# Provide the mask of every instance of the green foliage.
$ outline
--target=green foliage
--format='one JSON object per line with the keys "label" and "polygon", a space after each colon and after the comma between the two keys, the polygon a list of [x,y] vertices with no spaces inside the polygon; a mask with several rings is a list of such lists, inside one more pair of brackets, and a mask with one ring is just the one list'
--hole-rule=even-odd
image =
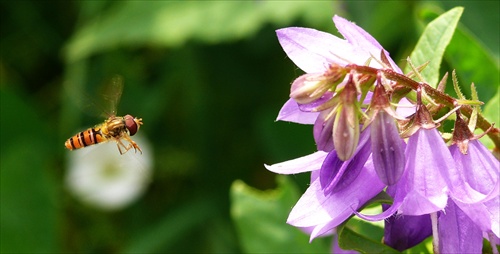
{"label": "green foliage", "polygon": [[[57,252],[59,227],[58,216],[62,213],[56,188],[57,184],[53,178],[50,154],[46,147],[51,146],[50,135],[46,126],[37,115],[33,108],[26,101],[10,91],[0,90],[0,113],[3,120],[8,118],[9,124],[1,127],[0,131],[1,141],[0,172],[0,198],[1,202],[0,211],[1,236],[0,252],[5,253],[12,253]],[[23,135],[15,137],[11,134],[18,132],[23,133]],[[29,119],[29,125],[24,119]]]}
{"label": "green foliage", "polygon": [[322,253],[329,251],[328,241],[323,241],[326,239],[317,239],[309,245],[308,236],[298,229],[284,223],[291,208],[300,195],[299,192],[292,182],[285,177],[277,177],[278,185],[277,190],[262,191],[252,188],[240,181],[235,181],[231,188],[231,215],[236,224],[240,242],[245,253],[259,253],[263,252],[272,253]]}
{"label": "green foliage", "polygon": [[178,47],[190,40],[198,40],[204,43],[211,44],[251,37],[267,22],[281,23],[299,16],[314,13],[317,19],[319,13],[321,17],[331,15],[328,11],[332,3],[324,2],[318,2],[314,5],[306,2],[296,1],[283,2],[279,3],[268,1],[259,2],[245,1],[156,1],[146,4],[139,1],[127,1],[109,8],[104,15],[100,15],[89,21],[75,34],[66,47],[66,58],[69,63],[88,57],[93,54],[121,46],[141,46],[139,45]]}
{"label": "green foliage", "polygon": [[137,253],[141,252],[154,253],[166,248],[168,249],[173,247],[176,240],[177,241],[186,236],[186,233],[195,228],[202,226],[212,217],[216,214],[217,208],[214,207],[211,198],[204,199],[190,200],[187,204],[179,206],[175,210],[165,214],[166,215],[153,225],[145,228],[144,232],[140,232],[127,244],[122,253]]}
{"label": "green foliage", "polygon": [[[416,67],[430,61],[429,65],[421,73],[425,82],[434,87],[437,86],[439,79],[439,69],[444,52],[452,37],[459,19],[463,11],[463,8],[457,7],[440,16],[436,19],[429,23],[410,56],[412,62]],[[409,68],[406,68],[405,73],[409,71]]]}
{"label": "green foliage", "polygon": [[348,228],[343,227],[339,234],[339,244],[342,249],[350,249],[355,250],[361,253],[400,253],[400,252],[389,247],[379,242],[374,241],[369,239],[368,238],[357,233]]}

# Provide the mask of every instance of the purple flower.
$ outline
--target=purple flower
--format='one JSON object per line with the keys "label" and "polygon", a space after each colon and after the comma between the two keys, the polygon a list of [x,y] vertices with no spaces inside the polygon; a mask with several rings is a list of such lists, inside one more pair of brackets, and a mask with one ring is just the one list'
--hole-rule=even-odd
{"label": "purple flower", "polygon": [[394,119],[397,115],[392,108],[390,104],[389,98],[382,84],[380,76],[378,76],[377,81],[371,101],[370,109],[368,110],[368,114],[372,115],[365,124],[365,126],[371,123],[371,138],[374,166],[378,176],[386,185],[392,185],[398,182],[404,171],[405,166],[404,143],[401,139]]}
{"label": "purple flower", "polygon": [[[418,244],[432,234],[431,217],[427,214],[419,216],[399,215],[394,215],[385,220],[384,233],[384,243],[399,251],[403,251],[412,247]],[[383,205],[384,209],[388,209],[388,205]]]}
{"label": "purple flower", "polygon": [[466,188],[458,188],[452,197],[456,205],[480,228],[482,232],[491,232],[500,238],[500,213],[499,178],[500,162],[477,140],[471,140],[468,145],[468,153],[465,155],[461,153],[457,145],[453,145],[449,148],[456,163],[459,173],[456,178],[462,179],[460,182],[462,186],[466,186]]}
{"label": "purple flower", "polygon": [[[306,73],[293,82],[289,99],[280,111],[277,120],[288,121],[303,124],[314,124],[313,133],[318,151],[306,156],[265,167],[270,171],[282,174],[291,174],[311,172],[311,184],[289,214],[287,223],[300,228],[307,228],[312,240],[318,236],[330,233],[354,214],[366,220],[372,221],[386,219],[385,243],[399,250],[409,249],[430,235],[430,220],[440,214],[438,235],[442,235],[440,248],[442,252],[455,251],[453,245],[460,245],[457,250],[476,251],[482,234],[500,237],[499,163],[484,146],[476,140],[460,142],[460,149],[455,145],[448,148],[437,129],[430,113],[421,101],[422,85],[417,90],[417,108],[409,110],[394,110],[390,104],[389,90],[395,88],[383,76],[383,72],[377,72],[377,83],[372,90],[375,77],[357,73],[355,68],[343,68],[349,64],[363,65],[367,63],[376,68],[389,68],[398,73],[402,73],[379,43],[362,29],[341,17],[336,16],[332,19],[345,40],[313,29],[293,27],[277,30],[278,39],[290,59]],[[393,197],[393,203],[378,215],[364,215],[356,212],[384,189]],[[395,122],[401,112],[409,117],[399,132]],[[467,228],[474,234],[473,243],[467,244],[465,240]],[[359,121],[360,114],[367,116],[364,123]],[[370,107],[361,109],[361,100]],[[462,154],[468,143],[468,155]],[[399,135],[409,139],[406,144]],[[403,98],[402,103],[409,104],[408,100]],[[458,225],[462,221],[467,224]]]}
{"label": "purple flower", "polygon": [[[386,182],[395,183],[402,173],[401,168],[395,176],[387,173],[394,163],[401,167],[399,161],[394,162],[385,152],[398,147],[402,150],[402,141],[394,130],[397,130],[392,118],[384,113],[379,113],[373,126],[379,135],[375,137],[376,144],[375,148],[379,151],[386,149],[377,155],[377,163],[382,169],[377,173],[370,158],[372,147],[370,132],[374,131],[369,126],[361,133],[357,115],[354,105],[359,98],[351,76],[345,79],[342,73],[336,75],[335,69],[337,65],[356,64],[363,65],[370,59],[370,66],[382,68],[380,57],[381,52],[385,54],[391,66],[387,67],[402,73],[379,43],[362,29],[341,17],[335,16],[333,21],[346,40],[313,29],[292,27],[278,30],[277,33],[280,43],[287,54],[294,63],[307,73],[299,78],[292,84],[291,99],[285,103],[276,120],[289,121],[304,124],[314,124],[314,135],[319,151],[304,157],[265,167],[271,171],[283,174],[292,174],[311,171],[311,185],[295,206],[289,216],[288,223],[301,228],[312,228],[311,240],[330,231],[350,217],[355,211],[384,189],[386,185],[378,178],[379,173]],[[325,81],[342,87],[344,93],[335,98],[333,92],[325,89]],[[345,145],[353,139],[342,137],[341,133],[346,133],[350,137],[355,137],[355,144]],[[366,98],[371,99],[371,94],[367,94]],[[332,135],[337,128],[337,136]],[[319,97],[317,90],[323,93]]]}
{"label": "purple flower", "polygon": [[[371,58],[380,56],[380,53],[383,48],[374,38],[362,29],[351,22],[339,16],[334,16],[333,20],[340,33],[347,39],[345,40],[324,32],[308,28],[292,27],[277,30],[277,35],[280,43],[290,59],[300,68],[308,74],[322,75],[329,70],[330,64],[344,65],[353,63],[363,65]],[[318,112],[305,111],[301,110],[294,99],[289,99],[282,108],[278,116],[277,120],[294,122],[304,124],[314,124],[318,116]],[[402,72],[399,68],[389,56],[388,52],[384,51],[393,69],[402,74]],[[378,61],[370,61],[370,66],[375,67],[382,67]]]}
{"label": "purple flower", "polygon": [[439,253],[482,253],[483,236],[480,228],[451,200],[450,200],[444,212],[440,214],[438,221],[439,243]]}
{"label": "purple flower", "polygon": [[288,218],[287,223],[297,227],[314,227],[311,236],[311,240],[318,236],[323,235],[342,223],[370,199],[382,191],[385,186],[378,178],[374,170],[370,160],[368,160],[363,169],[363,174],[359,174],[350,184],[339,191],[325,195],[323,188],[321,186],[319,174],[320,169],[327,154],[321,151],[290,161],[272,165],[266,165],[267,169],[274,172],[284,174],[303,172],[307,164],[307,170],[312,170],[311,179],[311,184],[292,210]]}

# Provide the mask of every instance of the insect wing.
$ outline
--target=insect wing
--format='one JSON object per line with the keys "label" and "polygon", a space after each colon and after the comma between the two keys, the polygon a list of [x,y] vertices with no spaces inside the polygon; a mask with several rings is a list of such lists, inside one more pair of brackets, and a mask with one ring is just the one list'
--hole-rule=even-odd
{"label": "insect wing", "polygon": [[[64,89],[68,99],[69,97],[72,103],[77,105],[81,111],[91,116],[97,116],[105,118],[108,118],[117,114],[117,107],[119,103],[123,88],[123,78],[117,75],[93,89],[89,88],[90,89],[84,88],[84,83],[77,83],[65,84]],[[95,91],[89,93],[88,90]]]}
{"label": "insect wing", "polygon": [[117,108],[122,94],[123,88],[123,79],[120,75],[115,75],[103,88],[101,92],[102,98],[102,105],[104,106],[104,110],[108,116],[115,116],[117,112]]}

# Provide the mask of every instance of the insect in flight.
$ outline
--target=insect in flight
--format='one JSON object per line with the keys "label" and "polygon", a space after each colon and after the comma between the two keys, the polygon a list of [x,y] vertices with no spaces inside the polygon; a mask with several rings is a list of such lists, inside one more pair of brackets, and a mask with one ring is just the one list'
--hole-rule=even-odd
{"label": "insect in flight", "polygon": [[[122,94],[123,84],[121,77],[115,76],[108,86],[104,94],[103,98],[107,103],[110,108],[106,113],[109,117],[102,123],[76,134],[65,142],[66,148],[70,150],[78,149],[97,144],[109,141],[115,141],[119,151],[122,155],[133,148],[137,153],[137,150],[142,153],[142,151],[138,145],[131,138],[131,136],[135,135],[143,123],[141,118],[134,117],[130,115],[126,115],[122,117],[116,115],[116,107]],[[123,144],[123,140],[127,141],[128,145]]]}

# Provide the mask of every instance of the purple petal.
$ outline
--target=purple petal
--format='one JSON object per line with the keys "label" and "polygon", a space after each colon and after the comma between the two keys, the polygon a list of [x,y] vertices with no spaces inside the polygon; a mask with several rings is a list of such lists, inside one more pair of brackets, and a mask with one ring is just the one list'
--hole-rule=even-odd
{"label": "purple petal", "polygon": [[[393,203],[390,207],[386,207],[386,208],[382,213],[374,215],[368,215],[362,214],[356,211],[355,214],[359,217],[365,220],[370,221],[378,221],[386,219],[392,216],[396,213],[403,203],[405,199],[407,193],[404,187],[407,182],[407,173],[405,172],[399,182],[396,184],[387,188],[387,193],[393,197],[394,197]],[[373,168],[373,166],[370,167]]]}
{"label": "purple petal", "polygon": [[306,112],[310,112],[317,111],[316,108],[324,104],[331,99],[332,99],[333,95],[333,93],[331,92],[326,92],[325,94],[318,99],[310,103],[304,104],[298,104],[299,109],[302,111]]}
{"label": "purple petal", "polygon": [[332,188],[339,182],[344,171],[340,171],[344,162],[338,158],[337,154],[335,150],[329,152],[324,161],[320,170],[320,178],[321,188],[325,190],[325,194],[329,194]]}
{"label": "purple petal", "polygon": [[406,182],[398,187],[407,193],[400,210],[403,214],[412,215],[419,215],[426,214],[442,210],[446,206],[447,200],[447,186],[443,177],[443,172],[454,166],[453,160],[444,142],[436,129],[427,130],[421,129],[409,138],[405,153],[406,159],[406,165],[405,174],[407,175]]}
{"label": "purple petal", "polygon": [[416,109],[412,103],[405,97],[406,98],[401,99],[398,103],[399,106],[397,107],[396,112],[399,116],[407,117],[415,113],[416,111]]}
{"label": "purple petal", "polygon": [[313,230],[310,235],[310,242],[319,236],[325,236],[329,234],[329,232],[336,230],[336,225],[337,227],[338,223],[337,221],[330,221],[330,222],[315,226]]}
{"label": "purple petal", "polygon": [[356,212],[358,217],[371,221],[386,219],[396,212],[406,215],[421,215],[442,210],[446,206],[447,198],[447,187],[441,173],[442,170],[446,170],[453,165],[452,159],[448,152],[446,147],[439,134],[435,129],[429,130],[421,129],[410,137],[405,151],[406,161],[405,171],[399,182],[394,185],[387,188],[387,192],[394,193],[394,200],[392,206],[383,212],[377,215],[364,215]]}
{"label": "purple petal", "polygon": [[314,125],[313,132],[314,138],[316,143],[317,149],[322,151],[329,152],[333,150],[334,148],[332,132],[335,118],[334,116],[330,116],[328,120],[325,121],[325,118],[329,116],[331,112],[330,110],[326,111],[322,111],[319,115]]}
{"label": "purple petal", "polygon": [[322,164],[326,157],[327,153],[319,151],[312,154],[302,157],[287,161],[271,165],[264,165],[270,171],[281,174],[295,174],[304,172],[308,172],[320,169]]}
{"label": "purple petal", "polygon": [[371,125],[371,133],[372,157],[375,169],[380,179],[387,185],[392,185],[398,182],[404,172],[405,160],[403,144],[398,132],[394,119],[384,111],[379,111],[372,124]]}
{"label": "purple petal", "polygon": [[[372,56],[380,60],[380,53],[383,48],[371,35],[361,28],[353,23],[339,16],[335,15],[333,18],[335,25],[341,34],[346,38],[348,42],[355,46],[355,48],[359,50],[363,50],[364,55]],[[384,50],[385,55],[391,64],[393,69],[400,73],[403,73],[400,69],[390,57],[388,52]],[[370,66],[375,67],[381,67],[377,61],[371,61]],[[363,63],[356,63],[359,64],[365,64]]]}
{"label": "purple petal", "polygon": [[301,124],[314,124],[319,114],[318,112],[304,112],[300,110],[298,105],[293,99],[289,99],[284,105],[281,109],[276,120],[279,121],[284,121],[293,122]]}
{"label": "purple petal", "polygon": [[369,168],[365,168],[364,173],[359,175],[351,185],[336,193],[325,196],[318,178],[312,183],[292,210],[288,218],[287,223],[298,227],[323,226],[328,224],[328,228],[322,227],[321,231],[326,232],[330,229],[337,226],[348,218],[358,208],[380,192],[385,186],[378,178],[374,170]]}
{"label": "purple petal", "polygon": [[[432,228],[430,216],[427,213],[426,215],[416,216],[410,216],[406,215],[400,216],[396,215],[389,218],[385,220],[384,235],[384,243],[399,251],[403,251],[412,247],[418,244],[432,234]],[[388,207],[387,205],[383,205],[383,207]]]}
{"label": "purple petal", "polygon": [[478,228],[460,208],[456,206],[454,202],[450,200],[445,210],[445,212],[440,214],[438,221],[439,247],[440,253],[481,253],[482,251],[483,239],[481,229]]}
{"label": "purple petal", "polygon": [[500,237],[500,197],[496,195],[496,197],[484,202],[477,203],[473,204],[465,204],[455,200],[455,204],[465,213],[466,213],[471,220],[484,232],[492,232],[498,237]]}
{"label": "purple petal", "polygon": [[367,128],[361,135],[360,142],[353,157],[347,161],[343,161],[338,158],[335,150],[329,153],[322,166],[320,172],[320,181],[326,195],[327,195],[333,192],[337,192],[345,188],[351,184],[361,172],[367,160],[371,153],[371,148],[369,136],[370,131]]}
{"label": "purple petal", "polygon": [[291,27],[282,29],[276,30],[279,42],[288,56],[296,65],[307,73],[315,73],[324,72],[327,68],[329,63],[336,63],[343,66],[349,63],[342,59],[352,59],[356,54],[351,44],[344,40],[330,34],[313,29],[297,27]]}
{"label": "purple petal", "polygon": [[466,203],[474,203],[479,202],[490,196],[490,197],[494,197],[498,196],[499,173],[500,163],[478,140],[469,141],[468,155],[463,155],[455,144],[450,147],[450,151],[456,163],[456,168],[453,168],[447,171],[450,181],[449,185],[451,190],[451,196],[456,200]]}

